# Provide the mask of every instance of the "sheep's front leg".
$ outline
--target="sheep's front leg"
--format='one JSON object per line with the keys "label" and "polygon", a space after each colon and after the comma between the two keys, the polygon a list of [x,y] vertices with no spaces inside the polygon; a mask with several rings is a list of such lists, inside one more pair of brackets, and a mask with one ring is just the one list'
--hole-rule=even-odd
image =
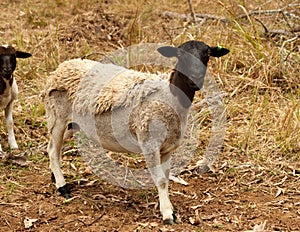
{"label": "sheep's front leg", "polygon": [[50,168],[52,172],[52,180],[54,180],[57,188],[60,194],[67,198],[69,197],[70,191],[65,181],[61,168],[61,151],[63,143],[63,138],[66,127],[66,123],[65,122],[60,120],[61,119],[56,119],[54,123],[54,125],[51,131],[51,137],[47,148],[50,161]]}
{"label": "sheep's front leg", "polygon": [[11,149],[18,149],[18,145],[17,145],[14,133],[14,126],[12,114],[13,110],[13,102],[10,102],[6,108],[5,109],[5,114],[6,124],[8,132],[8,142]]}
{"label": "sheep's front leg", "polygon": [[[172,224],[176,222],[176,216],[174,212],[174,210],[169,198],[168,188],[170,172],[170,159],[171,155],[169,154],[161,156],[161,167],[164,174],[163,184],[158,188],[162,189],[159,191],[159,195],[160,207],[161,212],[166,212],[167,217],[165,218],[163,218],[165,224]],[[172,213],[172,217],[171,218],[169,217],[170,213]],[[168,211],[170,210],[171,207],[172,212]]]}
{"label": "sheep's front leg", "polygon": [[157,188],[159,196],[160,210],[163,217],[164,224],[172,224],[175,222],[176,218],[173,212],[173,207],[169,198],[168,189],[170,163],[168,159],[163,163],[161,163],[161,158],[159,148],[154,149],[150,148],[154,145],[152,143],[144,144],[142,146],[143,153],[144,153],[147,165],[153,180]]}

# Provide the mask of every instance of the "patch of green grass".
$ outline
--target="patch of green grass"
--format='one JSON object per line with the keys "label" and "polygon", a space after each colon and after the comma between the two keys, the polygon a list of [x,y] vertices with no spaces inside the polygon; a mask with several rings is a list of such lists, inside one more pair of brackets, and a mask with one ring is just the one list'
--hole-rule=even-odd
{"label": "patch of green grass", "polygon": [[49,159],[47,155],[45,155],[38,153],[34,153],[30,154],[27,156],[28,160],[36,164],[43,163],[48,163],[49,161]]}
{"label": "patch of green grass", "polygon": [[6,185],[6,191],[4,191],[4,194],[6,197],[14,192],[16,188],[16,184],[9,182],[7,182]]}
{"label": "patch of green grass", "polygon": [[213,230],[222,230],[224,228],[223,224],[214,224],[211,226]]}
{"label": "patch of green grass", "polygon": [[157,192],[156,188],[150,188],[152,189],[147,189],[141,190],[139,194],[140,198],[142,198],[144,201],[149,202],[149,195],[153,196],[154,194],[154,196],[157,195],[158,192]]}

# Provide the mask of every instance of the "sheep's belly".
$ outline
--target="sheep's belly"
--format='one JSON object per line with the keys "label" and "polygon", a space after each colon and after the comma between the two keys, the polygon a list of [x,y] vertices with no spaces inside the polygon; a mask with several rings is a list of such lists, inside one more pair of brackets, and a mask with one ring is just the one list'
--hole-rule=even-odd
{"label": "sheep's belly", "polygon": [[121,152],[126,153],[130,152],[135,153],[141,153],[141,149],[138,145],[136,138],[130,132],[128,124],[119,122],[110,112],[99,115],[91,116],[87,115],[73,114],[73,120],[78,124],[80,128],[87,137],[105,149],[116,152]]}
{"label": "sheep's belly", "polygon": [[107,150],[114,151],[112,152],[130,153],[142,153],[142,152],[138,146],[131,145],[129,146],[128,144],[124,143],[121,141],[117,141],[113,139],[107,140],[109,139],[103,138],[101,140],[100,138],[101,147],[102,147]]}
{"label": "sheep's belly", "polygon": [[129,128],[129,123],[126,123],[121,120],[121,117],[110,112],[109,112],[96,116],[96,127],[98,138],[100,142],[102,147],[108,150],[119,152],[126,152],[141,153],[141,150],[138,144],[136,137],[133,136]]}

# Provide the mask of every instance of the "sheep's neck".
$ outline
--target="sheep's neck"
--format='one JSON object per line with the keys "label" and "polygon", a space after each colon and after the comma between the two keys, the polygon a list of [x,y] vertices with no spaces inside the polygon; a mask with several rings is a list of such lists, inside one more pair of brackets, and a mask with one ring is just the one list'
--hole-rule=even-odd
{"label": "sheep's neck", "polygon": [[0,76],[0,95],[3,95],[5,91],[7,88],[7,81],[9,85],[10,88],[12,86],[13,80],[13,74],[9,80],[6,79],[2,76]]}
{"label": "sheep's neck", "polygon": [[188,77],[177,71],[175,71],[171,74],[170,83],[170,88],[173,95],[177,97],[179,101],[184,108],[188,108],[190,107],[194,97],[195,93],[195,89],[192,88],[189,84],[187,80]]}

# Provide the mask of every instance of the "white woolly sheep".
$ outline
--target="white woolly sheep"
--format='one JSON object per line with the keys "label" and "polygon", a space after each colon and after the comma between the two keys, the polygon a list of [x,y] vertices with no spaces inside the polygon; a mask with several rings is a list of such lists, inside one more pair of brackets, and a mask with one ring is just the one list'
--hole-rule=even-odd
{"label": "white woolly sheep", "polygon": [[[16,58],[27,58],[31,56],[31,54],[26,52],[16,51],[12,46],[6,45],[2,45],[0,48],[0,108],[4,110],[5,112],[6,123],[8,132],[8,142],[11,149],[17,149],[18,147],[15,138],[13,127],[13,119],[12,115],[13,111],[13,101],[17,99],[18,91],[17,84],[15,79],[13,73],[16,67],[16,62],[17,64]],[[2,148],[0,144],[0,151],[2,151]]]}
{"label": "white woolly sheep", "polygon": [[[134,71],[112,64],[104,64],[90,60],[76,59],[64,62],[50,75],[44,95],[48,127],[51,136],[48,146],[48,150],[50,161],[50,166],[58,191],[65,196],[69,195],[70,191],[64,179],[60,166],[60,157],[64,134],[71,125],[77,125],[105,149],[117,152],[126,152],[143,153],[152,178],[158,190],[160,207],[164,223],[173,224],[176,220],[172,205],[169,199],[168,186],[170,167],[170,154],[179,146],[184,134],[189,108],[194,97],[195,92],[202,87],[208,61],[210,56],[219,57],[227,54],[230,50],[219,47],[211,47],[202,42],[196,41],[188,41],[177,48],[169,46],[160,47],[157,52],[166,57],[177,57],[178,61],[168,81],[158,75]],[[87,127],[90,119],[94,120],[94,127]],[[121,119],[128,115],[129,120],[127,125]],[[128,137],[133,137],[135,142],[128,141]],[[128,127],[131,135],[126,133]]]}

